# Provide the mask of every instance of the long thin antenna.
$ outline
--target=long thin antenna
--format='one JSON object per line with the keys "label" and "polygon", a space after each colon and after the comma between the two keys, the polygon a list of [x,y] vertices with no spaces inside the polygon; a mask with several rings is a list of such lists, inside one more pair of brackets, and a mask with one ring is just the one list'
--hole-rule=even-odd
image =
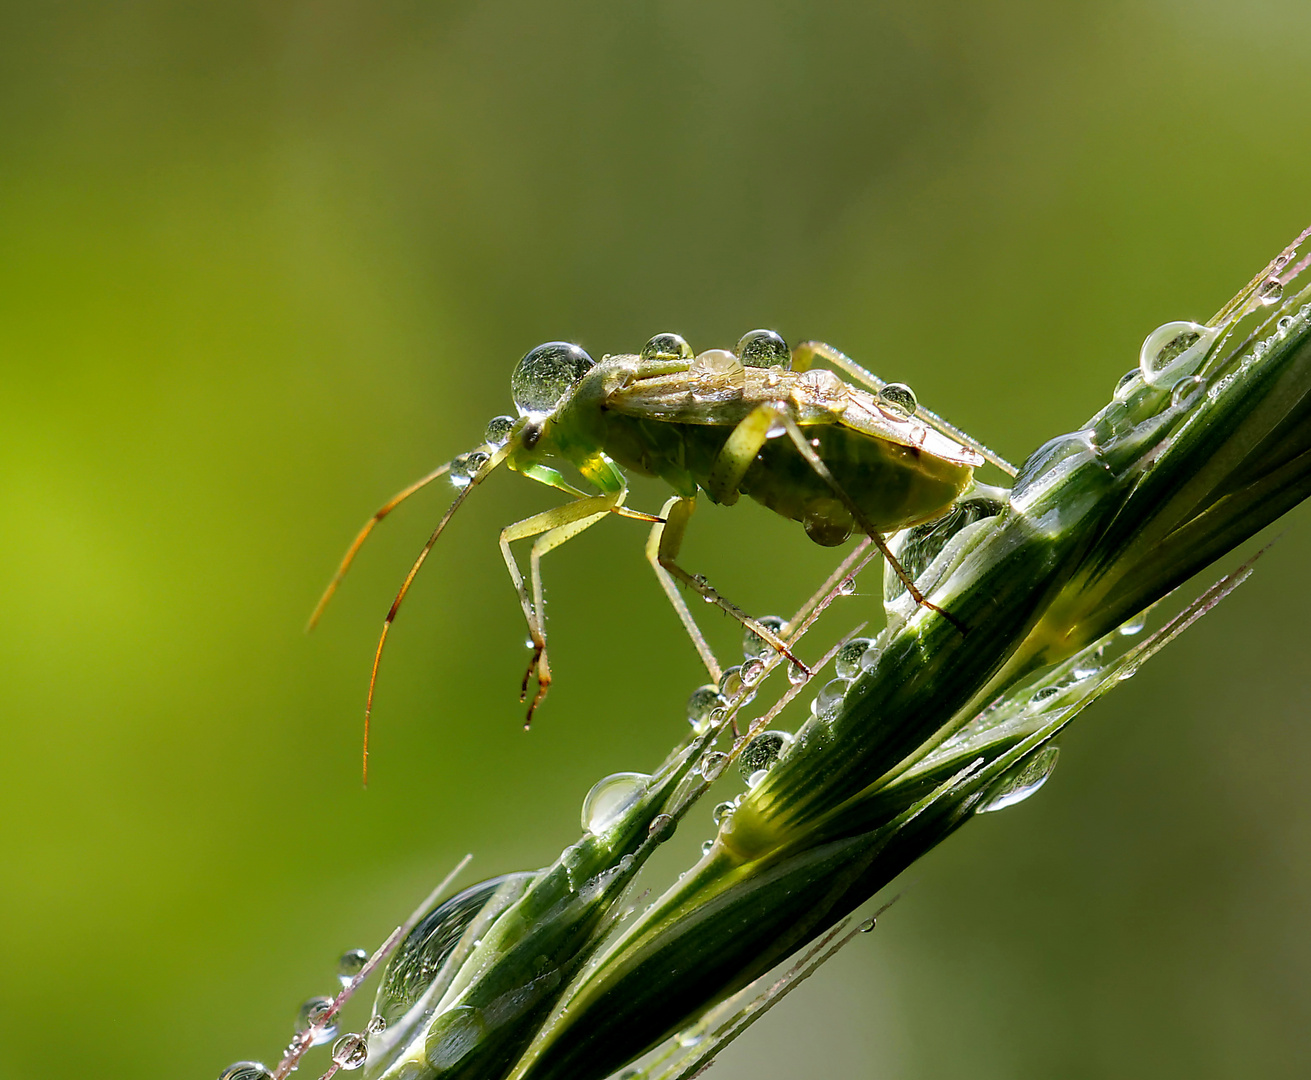
{"label": "long thin antenna", "polygon": [[333,577],[315,607],[306,625],[306,633],[314,629],[321,617],[323,612],[349,569],[356,555],[375,526],[403,501],[449,471],[452,462],[447,462],[396,494],[377,511],[362,528],[347,551]]}
{"label": "long thin antenna", "polygon": [[391,626],[406,595],[419,570],[449,521],[471,491],[506,460],[512,448],[512,444],[507,444],[495,452],[470,480],[467,486],[461,490],[436,527],[409,570],[386,616],[373,661],[365,709],[362,763],[363,784],[367,788],[370,723],[374,694],[382,652]]}

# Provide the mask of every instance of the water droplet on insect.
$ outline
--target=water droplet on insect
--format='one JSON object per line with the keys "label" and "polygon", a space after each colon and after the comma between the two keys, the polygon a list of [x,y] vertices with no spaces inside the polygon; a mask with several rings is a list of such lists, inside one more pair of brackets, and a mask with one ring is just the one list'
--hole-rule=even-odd
{"label": "water droplet on insect", "polygon": [[1117,401],[1123,401],[1128,397],[1140,382],[1141,368],[1135,367],[1124,374],[1116,384],[1113,396]]}
{"label": "water droplet on insect", "polygon": [[844,543],[850,536],[854,523],[848,510],[839,500],[831,498],[818,498],[813,500],[806,506],[802,523],[808,537],[821,546],[832,547]]}
{"label": "water droplet on insect", "polygon": [[848,387],[837,374],[826,368],[814,368],[804,373],[798,381],[800,387],[808,391],[811,398],[836,411],[842,411],[843,404],[848,396]]}
{"label": "water droplet on insect", "polygon": [[1118,632],[1123,636],[1135,636],[1144,630],[1146,623],[1146,618],[1143,614],[1128,621],[1121,625]]}
{"label": "water droplet on insect", "polygon": [[750,739],[744,747],[738,759],[738,766],[740,774],[749,784],[753,775],[758,772],[764,772],[773,766],[787,747],[793,742],[793,738],[789,733],[779,730],[770,730],[761,732]]}
{"label": "water droplet on insect", "polygon": [[563,396],[595,365],[593,359],[579,346],[563,342],[550,342],[534,348],[518,362],[511,377],[512,397],[521,416],[530,413],[550,413]]}
{"label": "water droplet on insect", "polygon": [[862,661],[865,654],[873,643],[872,639],[859,637],[849,641],[838,650],[834,660],[834,669],[837,676],[843,679],[854,679],[862,670]]}
{"label": "water droplet on insect", "polygon": [[718,687],[712,684],[706,684],[693,691],[687,702],[687,719],[696,734],[703,734],[707,729],[712,719],[711,715],[713,711],[726,705],[726,700],[720,693]]}
{"label": "water droplet on insect", "polygon": [[793,662],[788,664],[787,676],[790,683],[795,686],[805,682],[808,676],[807,670],[798,663]]}
{"label": "water droplet on insect", "polygon": [[1194,322],[1176,321],[1163,324],[1146,337],[1140,351],[1140,371],[1145,382],[1152,387],[1163,389],[1172,385],[1182,376],[1194,373],[1218,334],[1218,330]]}
{"label": "water droplet on insect", "polygon": [[716,825],[722,825],[723,821],[731,814],[736,807],[735,801],[725,801],[718,804],[713,808],[712,815],[713,820]]}
{"label": "water droplet on insect", "polygon": [[272,1072],[262,1063],[250,1061],[242,1061],[233,1064],[223,1071],[218,1080],[271,1080]]}
{"label": "water droplet on insect", "polygon": [[[749,628],[744,631],[743,638],[743,652],[745,658],[760,657],[766,657],[774,651],[770,644]],[[773,615],[767,615],[756,620],[759,624],[777,636],[781,636],[786,626],[786,622],[781,617]]]}
{"label": "water droplet on insect", "polygon": [[737,696],[743,688],[742,668],[739,664],[728,668],[723,671],[718,688],[720,694],[725,698],[731,700]]}
{"label": "water droplet on insect", "polygon": [[665,832],[669,827],[673,820],[671,815],[667,814],[658,814],[650,822],[648,826],[648,836],[655,837]]}
{"label": "water droplet on insect", "polygon": [[720,751],[708,751],[702,756],[699,767],[701,774],[706,781],[713,782],[721,775],[728,761],[728,755]]}
{"label": "water droplet on insect", "polygon": [[745,386],[744,367],[735,355],[727,350],[711,349],[698,354],[695,358],[691,367],[691,374],[718,382],[736,383]]}
{"label": "water droplet on insect", "polygon": [[1050,744],[1039,751],[1010,773],[1002,777],[984,798],[976,813],[995,812],[1014,805],[1027,799],[1043,786],[1056,766],[1059,748]]}
{"label": "water droplet on insect", "polygon": [[905,420],[914,415],[918,407],[916,395],[910,387],[901,383],[890,383],[882,388],[877,394],[877,403],[883,411],[898,420]]}
{"label": "water droplet on insect", "polygon": [[1206,385],[1205,380],[1197,376],[1186,376],[1174,384],[1171,393],[1171,403],[1173,407],[1186,407],[1197,401],[1205,390]]}
{"label": "water droplet on insect", "polygon": [[461,455],[453,459],[450,465],[448,476],[450,483],[458,489],[467,487],[474,477],[490,457],[482,451],[472,451]]}
{"label": "water droplet on insect", "polygon": [[754,686],[765,673],[765,663],[758,658],[749,658],[742,664],[740,671],[740,677],[744,686]]}
{"label": "water droplet on insect", "polygon": [[842,678],[836,678],[826,683],[820,690],[814,699],[813,706],[815,715],[824,720],[830,719],[838,712],[850,684],[849,680]]}
{"label": "water droplet on insect", "polygon": [[588,793],[583,802],[581,818],[583,829],[598,835],[606,831],[618,822],[645,794],[650,777],[646,774],[627,772],[610,775],[597,782]]}
{"label": "water droplet on insect", "polygon": [[687,342],[680,335],[672,333],[661,333],[652,337],[642,349],[640,356],[643,361],[661,361],[666,362],[691,361],[694,355],[693,351]]}
{"label": "water droplet on insect", "polygon": [[1256,294],[1259,301],[1262,305],[1269,306],[1279,301],[1283,295],[1283,284],[1276,278],[1272,277],[1263,282]]}
{"label": "water droplet on insect", "polygon": [[367,1039],[363,1034],[352,1033],[343,1036],[334,1045],[332,1049],[332,1059],[342,1070],[353,1070],[358,1069],[366,1063],[368,1056]]}
{"label": "water droplet on insect", "polygon": [[766,368],[789,368],[791,363],[790,351],[786,342],[782,337],[773,331],[765,329],[757,329],[744,334],[737,344],[735,351],[742,364],[749,367]]}
{"label": "water droplet on insect", "polygon": [[509,416],[502,415],[495,417],[488,422],[484,435],[484,439],[487,444],[495,448],[500,448],[507,442],[516,420]]}
{"label": "water droplet on insect", "polygon": [[[301,1005],[295,1027],[296,1032],[307,1032],[326,1015],[333,1004],[333,999],[325,996],[316,996],[308,999]],[[329,1041],[337,1034],[338,1028],[337,1018],[335,1014],[326,1026],[315,1032],[310,1045],[320,1045]]]}
{"label": "water droplet on insect", "polygon": [[342,954],[338,961],[337,972],[339,980],[345,985],[350,983],[363,969],[370,955],[364,949],[351,949]]}

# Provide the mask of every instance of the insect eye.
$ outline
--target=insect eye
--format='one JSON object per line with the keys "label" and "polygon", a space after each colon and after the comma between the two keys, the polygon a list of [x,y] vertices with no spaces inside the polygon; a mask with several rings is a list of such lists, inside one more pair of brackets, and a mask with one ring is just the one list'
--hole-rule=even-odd
{"label": "insect eye", "polygon": [[537,444],[541,437],[543,430],[543,424],[540,422],[529,422],[523,429],[520,435],[520,439],[522,446],[526,449],[531,449]]}
{"label": "insect eye", "polygon": [[747,367],[774,368],[790,368],[791,360],[789,347],[784,339],[775,332],[765,329],[758,329],[746,333],[739,341],[735,351],[741,363]]}
{"label": "insect eye", "polygon": [[559,401],[586,373],[595,363],[580,346],[563,342],[550,342],[534,348],[519,361],[511,377],[512,396],[520,415],[552,412]]}

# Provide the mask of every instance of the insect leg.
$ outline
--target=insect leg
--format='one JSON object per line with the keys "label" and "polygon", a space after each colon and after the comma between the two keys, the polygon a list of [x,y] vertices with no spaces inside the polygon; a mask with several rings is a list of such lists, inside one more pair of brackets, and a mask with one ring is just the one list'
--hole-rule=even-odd
{"label": "insect leg", "polygon": [[675,579],[662,563],[662,556],[675,560],[688,522],[697,505],[695,497],[674,496],[666,503],[661,512],[664,522],[653,526],[646,547],[646,556],[652,567],[665,594],[697,651],[712,681],[718,684],[722,677],[722,669],[678,589]]}
{"label": "insect leg", "polygon": [[[856,381],[877,393],[889,384],[834,347],[820,341],[807,341],[795,346],[792,355],[792,368],[796,371],[805,371],[810,369],[816,357],[823,359]],[[1013,478],[1017,475],[1017,469],[1003,458],[935,413],[921,406],[917,406],[915,415],[926,423],[982,455],[988,461]]]}

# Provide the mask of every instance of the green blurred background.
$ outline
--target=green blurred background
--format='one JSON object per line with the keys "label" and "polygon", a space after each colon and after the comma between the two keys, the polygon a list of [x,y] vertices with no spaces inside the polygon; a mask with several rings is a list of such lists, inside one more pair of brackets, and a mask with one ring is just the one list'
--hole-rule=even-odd
{"label": "green blurred background", "polygon": [[[302,998],[330,990],[339,951],[374,944],[466,850],[476,877],[543,864],[576,835],[581,796],[606,772],[650,768],[677,736],[698,668],[642,559],[642,527],[608,522],[548,560],[556,684],[530,736],[519,730],[523,626],[493,542],[497,528],[554,500],[518,477],[490,483],[456,520],[396,626],[379,693],[371,789],[358,784],[360,719],[371,651],[385,606],[446,497],[428,493],[385,524],[314,637],[301,625],[351,534],[383,497],[478,440],[488,417],[507,410],[509,368],[534,343],[565,337],[601,356],[671,328],[706,349],[759,325],[836,343],[1014,459],[1095,411],[1157,323],[1208,316],[1311,218],[1310,9],[1298,0],[1117,3],[493,2],[5,4],[0,15],[0,670],[7,765],[0,791],[0,937],[10,965],[0,993],[0,1077],[211,1077],[238,1057],[276,1059]],[[1311,1070],[1311,969],[1306,632],[1311,516],[1299,512],[1250,585],[1078,724],[1048,789],[1021,808],[974,823],[910,873],[916,886],[880,924],[723,1058],[717,1077],[1305,1077]],[[699,514],[685,558],[753,612],[786,612],[827,572],[833,557],[753,504]],[[828,630],[839,634],[877,610],[870,596],[847,600]],[[710,832],[708,810],[675,840],[690,851]],[[638,484],[632,503],[658,509],[662,491]]]}

